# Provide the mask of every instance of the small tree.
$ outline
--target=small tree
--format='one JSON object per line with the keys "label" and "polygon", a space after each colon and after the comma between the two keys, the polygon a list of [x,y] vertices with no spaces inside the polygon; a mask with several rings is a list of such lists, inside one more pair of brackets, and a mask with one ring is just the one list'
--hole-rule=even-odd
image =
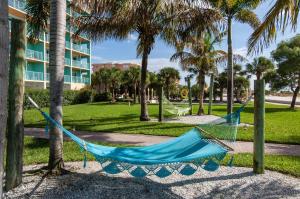
{"label": "small tree", "polygon": [[246,72],[250,74],[251,75],[256,75],[257,80],[260,80],[266,72],[269,72],[270,70],[274,70],[274,65],[271,60],[264,57],[258,57],[260,58],[255,58],[253,62],[246,65]]}
{"label": "small tree", "polygon": [[272,56],[278,64],[278,68],[275,73],[273,73],[266,78],[270,84],[271,88],[274,90],[280,90],[285,88],[289,88],[293,92],[293,96],[291,104],[291,108],[293,109],[295,108],[296,100],[300,90],[300,59],[299,55],[300,41],[300,35],[297,36],[288,41],[281,42],[278,46],[276,50],[272,52]]}
{"label": "small tree", "polygon": [[166,95],[167,99],[169,99],[170,95],[171,88],[176,88],[176,86],[180,79],[180,75],[178,70],[175,69],[170,67],[166,67],[166,68],[161,69],[158,75],[160,80],[163,85]]}

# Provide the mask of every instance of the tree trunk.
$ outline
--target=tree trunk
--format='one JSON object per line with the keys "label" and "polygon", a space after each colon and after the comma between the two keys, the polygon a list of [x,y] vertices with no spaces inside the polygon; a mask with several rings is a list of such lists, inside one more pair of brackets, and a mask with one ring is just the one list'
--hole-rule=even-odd
{"label": "tree trunk", "polygon": [[138,103],[137,100],[137,83],[135,83],[134,86],[134,103]]}
{"label": "tree trunk", "polygon": [[142,60],[141,77],[140,95],[141,110],[140,121],[148,121],[150,120],[148,115],[148,111],[146,95],[146,84],[147,72],[148,58],[148,54],[145,50],[143,53]]}
{"label": "tree trunk", "polygon": [[233,110],[233,90],[234,86],[233,77],[233,57],[232,40],[232,18],[230,17],[228,17],[228,55],[228,74],[227,93],[227,114],[231,114]]}
{"label": "tree trunk", "polygon": [[257,72],[256,75],[257,76],[257,80],[260,80],[262,75],[260,72]]}
{"label": "tree trunk", "polygon": [[292,102],[291,103],[291,107],[289,108],[294,109],[295,109],[297,97],[300,91],[300,73],[299,75],[298,85],[297,88],[294,90],[293,95]]}
{"label": "tree trunk", "polygon": [[[63,95],[64,77],[64,66],[65,44],[66,18],[66,1],[55,0],[51,0],[50,9],[50,61],[49,65],[50,73],[50,116],[59,123],[62,124],[63,113],[62,110]],[[60,174],[64,166],[63,157],[63,135],[61,130],[55,126],[51,125],[50,128],[50,153],[48,166],[50,171]]]}
{"label": "tree trunk", "polygon": [[0,149],[0,198],[2,198],[3,194],[3,178],[4,155],[5,139],[7,120],[7,103],[8,81],[8,69],[9,59],[9,38],[8,5],[8,1],[6,0],[2,0],[4,1],[0,1],[0,94]]}
{"label": "tree trunk", "polygon": [[224,88],[222,86],[220,89],[220,102],[223,102],[223,100]]}
{"label": "tree trunk", "polygon": [[203,115],[204,113],[204,103],[203,105],[204,97],[205,77],[205,73],[202,71],[200,71],[199,74],[199,89],[200,89],[199,93],[200,91],[199,96],[199,106],[198,113],[196,114],[200,115]]}
{"label": "tree trunk", "polygon": [[214,74],[211,74],[210,84],[209,97],[209,102],[208,115],[211,115],[212,113],[212,103],[214,94],[213,90],[214,92]]}
{"label": "tree trunk", "polygon": [[23,110],[24,92],[24,78],[25,58],[26,35],[25,26],[25,22],[17,19],[11,19],[11,44],[10,59],[9,82],[9,90],[8,123],[7,146],[6,173],[6,178],[5,189],[8,191],[16,187],[22,183],[23,150],[24,134]]}

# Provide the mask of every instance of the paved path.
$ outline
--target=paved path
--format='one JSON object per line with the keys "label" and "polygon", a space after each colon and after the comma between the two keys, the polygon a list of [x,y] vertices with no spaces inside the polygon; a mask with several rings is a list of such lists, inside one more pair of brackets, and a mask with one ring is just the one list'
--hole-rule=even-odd
{"label": "paved path", "polygon": [[[136,134],[132,134],[110,133],[105,133],[101,132],[97,133],[91,132],[75,131],[74,133],[80,137],[86,140],[93,141],[98,141],[110,143],[123,144],[136,145],[141,146],[155,144],[172,139],[172,137],[164,136],[156,136]],[[265,152],[268,154],[289,155],[296,156],[300,156],[300,145],[293,145],[279,144],[265,143]],[[234,147],[236,153],[253,153],[253,142],[242,142],[238,141]],[[25,128],[25,135],[32,136],[40,138],[47,138],[44,132],[44,129],[34,128]]]}

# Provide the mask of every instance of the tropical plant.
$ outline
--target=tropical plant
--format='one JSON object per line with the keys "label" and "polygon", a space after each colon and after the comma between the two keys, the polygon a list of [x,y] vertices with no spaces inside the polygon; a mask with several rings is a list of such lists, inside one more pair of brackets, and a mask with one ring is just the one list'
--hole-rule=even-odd
{"label": "tropical plant", "polygon": [[171,67],[165,67],[159,71],[158,76],[164,88],[164,90],[166,94],[167,99],[169,99],[170,95],[170,93],[171,87],[175,88],[178,83],[179,83],[180,77],[179,71]]}
{"label": "tropical plant", "polygon": [[240,103],[247,97],[248,93],[248,91],[250,84],[249,80],[243,76],[236,76],[234,80],[235,82],[234,92],[237,102],[241,102]]}
{"label": "tropical plant", "polygon": [[3,195],[3,190],[4,168],[3,170],[4,164],[5,139],[6,135],[7,115],[8,81],[8,67],[7,67],[9,63],[9,32],[8,9],[8,1],[6,0],[2,0],[4,1],[0,1],[0,22],[1,20],[0,27],[0,94],[1,92],[0,99],[0,197],[4,196]]}
{"label": "tropical plant", "polygon": [[250,74],[251,75],[256,75],[257,80],[261,80],[259,79],[263,78],[263,75],[271,70],[274,70],[274,65],[272,61],[271,60],[264,57],[258,57],[260,58],[255,58],[252,63],[248,63],[246,66],[246,72]]}
{"label": "tropical plant", "polygon": [[289,24],[293,28],[291,29],[295,31],[297,27],[298,17],[300,4],[300,0],[276,0],[269,11],[267,13],[264,18],[264,20],[261,24],[252,34],[248,42],[248,53],[261,52],[264,48],[269,46],[276,38],[277,33],[280,29],[284,34]]}
{"label": "tropical plant", "polygon": [[[204,34],[204,36],[200,37],[190,37],[189,41],[187,40],[183,42],[178,42],[177,47],[177,52],[171,57],[171,61],[179,60],[181,65],[183,69],[195,73],[193,74],[198,74],[197,80],[198,80],[200,90],[199,97],[199,104],[198,115],[202,115],[204,113],[204,109],[203,105],[204,95],[205,75],[210,71],[215,71],[218,63],[224,62],[227,58],[227,53],[221,50],[215,50],[214,45],[220,42],[221,37],[214,37],[208,34]],[[191,51],[185,51],[187,46]]]}
{"label": "tropical plant", "polygon": [[223,72],[221,73],[217,76],[216,80],[218,83],[219,88],[220,92],[219,91],[220,102],[223,102],[224,89],[227,87],[227,72]]}
{"label": "tropical plant", "polygon": [[122,75],[122,71],[119,69],[115,67],[114,67],[112,68],[111,68],[109,81],[111,86],[112,100],[114,103],[116,100],[116,90],[120,88],[119,87],[121,83]]}
{"label": "tropical plant", "polygon": [[282,89],[289,88],[293,92],[293,96],[290,108],[295,109],[296,100],[298,95],[300,91],[300,56],[299,58],[300,50],[300,35],[297,36],[288,41],[281,42],[278,46],[276,50],[272,52],[272,56],[278,64],[277,70],[266,77],[267,82],[269,82],[272,89],[277,91]]}
{"label": "tropical plant", "polygon": [[[126,39],[130,33],[136,33],[138,36],[137,55],[142,57],[141,80],[140,86],[141,104],[141,109],[140,120],[145,121],[149,120],[146,96],[146,84],[148,61],[149,55],[154,46],[156,38],[160,37],[162,39],[167,41],[174,37],[174,29],[178,29],[179,27],[176,22],[180,22],[186,19],[186,22],[191,18],[189,17],[193,12],[186,7],[190,5],[183,0],[174,1],[162,0],[113,0],[109,1],[96,1],[92,4],[90,4],[89,10],[91,10],[90,15],[83,17],[79,20],[82,25],[80,29],[81,30],[89,35],[94,39],[113,38],[122,39]],[[215,21],[214,13],[209,12],[207,7],[198,8],[198,14],[202,30],[209,28],[211,24]],[[188,23],[183,23],[183,25],[186,29]]]}
{"label": "tropical plant", "polygon": [[124,77],[126,78],[124,78],[127,82],[128,83],[133,87],[134,91],[134,103],[137,103],[137,91],[140,79],[140,68],[138,67],[130,67],[129,69],[124,72]]}
{"label": "tropical plant", "polygon": [[[64,81],[64,66],[65,44],[66,20],[66,1],[46,0],[28,0],[26,5],[27,19],[32,37],[37,37],[41,32],[45,31],[48,25],[48,19],[50,15],[50,36],[49,59],[50,81],[50,116],[59,123],[62,124],[62,100]],[[61,173],[64,164],[63,159],[63,136],[62,132],[58,127],[51,125],[50,128],[50,151],[48,167],[51,172]]]}
{"label": "tropical plant", "polygon": [[241,23],[246,23],[250,25],[254,29],[259,26],[260,22],[256,14],[252,10],[256,8],[261,2],[260,0],[209,0],[214,7],[218,8],[226,20],[227,32],[228,54],[228,71],[227,69],[228,74],[227,81],[228,81],[227,86],[227,110],[228,114],[232,113],[233,109],[233,97],[234,93],[233,92],[234,85],[233,64],[234,66],[233,58],[232,35],[232,24],[234,20]]}

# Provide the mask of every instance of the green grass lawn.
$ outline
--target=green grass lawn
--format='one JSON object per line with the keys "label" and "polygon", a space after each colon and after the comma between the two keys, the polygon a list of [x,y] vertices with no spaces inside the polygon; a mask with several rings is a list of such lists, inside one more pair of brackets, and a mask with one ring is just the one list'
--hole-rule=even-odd
{"label": "green grass lawn", "polygon": [[[25,137],[24,165],[26,165],[43,163],[47,163],[49,154],[49,149],[48,140],[28,137]],[[277,171],[283,173],[292,175],[300,178],[300,157],[286,156],[270,155],[266,155],[265,160],[266,169],[271,170]],[[83,161],[83,155],[80,151],[79,147],[73,142],[64,142],[64,161]],[[252,154],[236,154],[234,164],[235,166],[252,167]],[[94,160],[94,158],[89,155],[87,160]],[[228,161],[228,157],[224,161],[225,165]],[[116,146],[126,146],[124,145],[113,145]]]}
{"label": "green grass lawn", "polygon": [[[100,132],[118,132],[136,134],[163,135],[172,136],[178,136],[190,129],[194,125],[181,124],[150,122],[140,122],[139,117],[140,105],[133,105],[129,107],[128,104],[122,103],[115,104],[103,103],[95,103],[93,104],[87,104],[68,106],[64,107],[64,126],[71,129]],[[288,108],[288,106],[280,105],[266,104],[266,142],[300,144],[300,109],[293,111]],[[44,127],[45,123],[43,117],[35,110],[27,110],[25,113],[25,125],[28,127]],[[237,140],[252,141],[253,137],[253,127],[243,128],[245,127],[239,129]],[[241,122],[246,123],[253,124],[253,103],[250,103],[242,114]],[[213,114],[220,116],[226,115],[226,105],[213,105]],[[152,118],[157,118],[158,114],[158,105],[149,105],[149,113]],[[193,110],[196,112],[198,106],[194,106]],[[234,108],[237,108],[241,105],[237,104]]]}

